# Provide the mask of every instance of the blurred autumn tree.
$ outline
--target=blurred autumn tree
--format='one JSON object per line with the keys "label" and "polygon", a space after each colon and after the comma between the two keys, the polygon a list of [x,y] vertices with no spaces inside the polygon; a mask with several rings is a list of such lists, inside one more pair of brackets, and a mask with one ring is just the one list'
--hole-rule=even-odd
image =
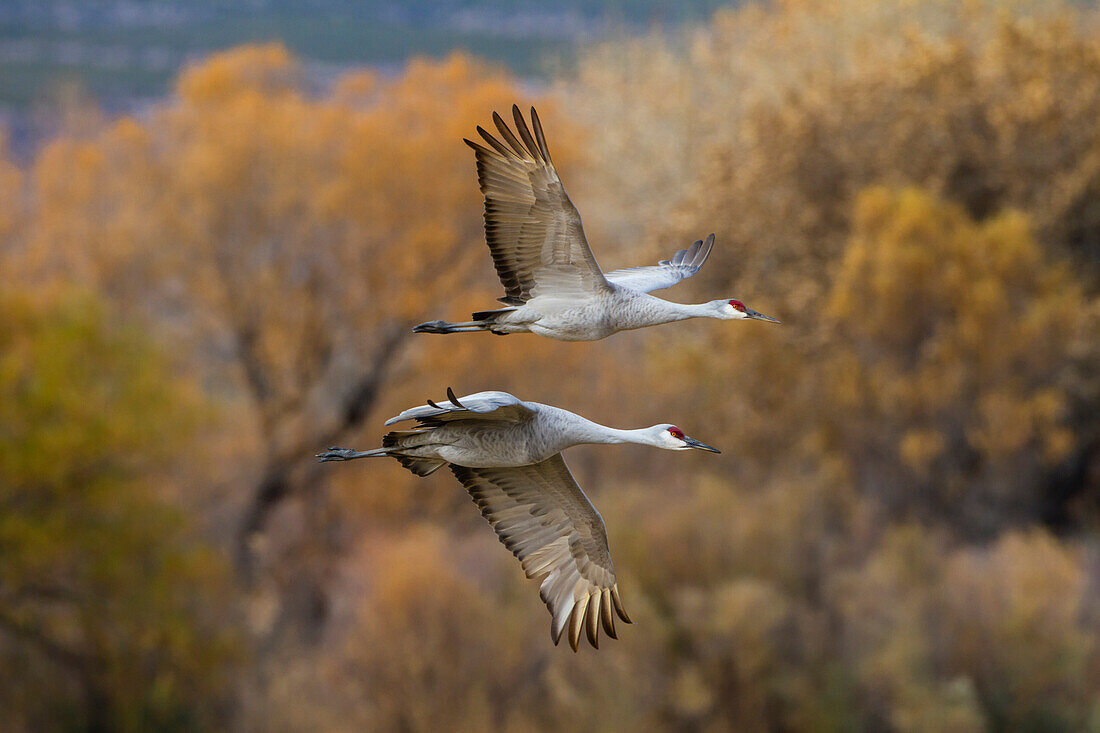
{"label": "blurred autumn tree", "polygon": [[958,207],[939,205],[921,192],[872,190],[858,197],[853,239],[840,260],[833,287],[825,299],[823,326],[830,340],[816,362],[822,389],[818,408],[825,418],[825,450],[848,457],[858,484],[875,494],[890,515],[929,512],[981,538],[1011,525],[1046,516],[1040,490],[1044,472],[1066,460],[1076,447],[1068,412],[1074,356],[1090,349],[1085,324],[1096,325],[1096,308],[1087,309],[1082,287],[1065,264],[1044,256],[1022,216],[1009,212],[975,226]]}
{"label": "blurred autumn tree", "polygon": [[[1100,424],[1095,418],[1097,351],[1095,302],[1100,224],[1094,203],[1100,187],[1100,135],[1092,121],[1100,114],[1100,50],[1089,14],[1051,3],[828,3],[810,0],[785,3],[770,12],[752,8],[722,13],[687,40],[653,38],[598,50],[582,69],[573,96],[583,114],[601,114],[623,105],[631,110],[593,153],[595,187],[613,192],[625,169],[605,157],[627,147],[647,161],[669,155],[666,145],[693,141],[675,156],[686,197],[659,191],[668,179],[633,176],[635,196],[666,200],[660,221],[650,220],[648,242],[686,241],[714,228],[722,244],[698,278],[700,291],[725,288],[785,320],[783,329],[726,336],[709,329],[700,338],[717,339],[700,350],[718,357],[690,367],[743,385],[719,421],[726,428],[751,429],[764,464],[815,437],[819,418],[832,422],[847,454],[856,457],[862,485],[877,493],[885,483],[945,514],[953,511],[943,498],[960,493],[932,472],[912,483],[939,456],[984,489],[966,492],[972,502],[1000,492],[999,511],[1030,495],[1010,511],[1063,524],[1091,501],[1085,488],[1100,456]],[[935,207],[915,204],[894,223],[918,239],[845,284],[860,266],[844,251],[858,226],[856,198],[867,186],[919,186],[934,196],[961,206],[982,228],[954,233],[934,221],[915,222]],[[1034,465],[1027,469],[1006,458],[1003,478],[971,476],[981,450],[1001,450],[1010,443]],[[887,391],[872,402],[853,394],[847,402],[820,403],[826,382],[834,393],[845,385]],[[822,346],[844,352],[843,363],[808,380],[800,368],[807,360],[818,365]],[[672,78],[693,105],[675,114],[665,102]],[[996,218],[1010,208],[1027,216],[1036,241],[1026,244],[1019,217]],[[982,255],[940,240],[974,235]],[[925,431],[934,406],[965,394],[936,418],[941,427]],[[870,410],[880,413],[857,441],[853,432]],[[664,354],[696,353],[694,345],[659,345]],[[1000,437],[981,437],[980,419],[997,425]],[[950,256],[950,269],[937,274],[927,263]],[[727,360],[728,349],[755,351],[752,357]],[[961,516],[996,525],[998,516],[977,520],[974,505]],[[999,285],[992,285],[986,267],[1001,268]],[[1032,306],[1033,295],[1042,292],[1049,304]],[[904,380],[887,388],[891,368]],[[998,350],[981,343],[981,335],[997,340]],[[954,372],[944,371],[945,359],[958,360]],[[673,359],[672,373],[681,373],[686,364]],[[865,291],[829,294],[840,286]],[[865,339],[876,328],[880,343]]]}
{"label": "blurred autumn tree", "polygon": [[617,121],[593,137],[588,185],[606,204],[604,227],[632,245],[641,235],[655,255],[715,229],[720,245],[700,275],[682,286],[699,294],[725,291],[783,319],[782,328],[685,328],[646,334],[647,395],[655,410],[697,404],[692,429],[722,435],[736,447],[714,479],[664,480],[658,512],[644,486],[603,501],[604,515],[628,514],[629,538],[612,536],[618,565],[638,574],[668,636],[666,710],[671,722],[714,729],[1079,730],[1098,721],[1096,629],[1100,600],[1094,583],[1100,428],[1095,409],[1100,370],[1096,213],[1100,55],[1092,14],[1051,3],[793,2],[726,12],[685,37],[658,36],[608,44],[591,53],[564,92],[581,118]]}
{"label": "blurred autumn tree", "polygon": [[[831,285],[807,316],[814,324],[793,325],[791,334],[730,329],[713,333],[704,344],[680,347],[672,370],[707,370],[721,383],[736,380],[740,387],[726,410],[712,416],[722,430],[740,432],[750,449],[744,461],[769,472],[786,457],[813,455],[843,458],[856,486],[892,518],[917,518],[954,525],[971,538],[985,537],[1009,525],[1045,519],[1066,511],[1065,496],[1043,493],[1044,482],[1078,450],[1078,440],[1091,434],[1075,432],[1070,403],[1085,394],[1078,371],[1097,356],[1090,337],[1097,325],[1097,306],[1066,264],[1044,255],[1021,214],[1009,212],[978,226],[957,206],[940,203],[921,192],[871,189],[858,198],[851,241],[839,259]],[[712,359],[722,353],[738,354],[737,361]],[[697,399],[706,399],[709,384],[697,387]]]}
{"label": "blurred autumn tree", "polygon": [[[815,268],[839,248],[853,193],[872,183],[915,183],[959,201],[979,216],[1010,204],[1035,214],[1041,230],[1059,220],[1088,227],[1087,195],[1092,190],[1097,132],[1087,121],[1095,118],[1100,94],[1096,74],[1099,53],[1093,14],[1056,0],[975,0],[965,3],[936,0],[784,0],[769,8],[753,4],[737,10],[719,10],[706,26],[593,46],[562,90],[575,116],[601,129],[599,143],[588,150],[590,187],[600,198],[599,219],[612,218],[621,234],[695,236],[695,218],[707,213],[729,228],[717,240],[730,242],[721,262],[751,285],[762,276]],[[711,284],[731,277],[711,272]]]}
{"label": "blurred autumn tree", "polygon": [[[654,364],[658,374],[708,371],[719,385],[739,385],[721,404],[703,383],[686,399],[723,405],[709,416],[720,433],[737,437],[738,456],[727,472],[676,499],[680,518],[653,515],[648,494],[629,503],[635,541],[618,550],[657,577],[642,580],[675,631],[671,663],[694,693],[692,706],[677,705],[678,716],[741,722],[757,729],[866,727],[905,730],[1023,729],[1047,721],[1055,731],[1084,727],[1100,694],[1091,672],[1100,662],[1094,626],[1100,600],[1084,581],[1096,557],[1091,536],[1061,542],[1038,530],[1024,536],[1005,532],[1044,520],[1044,476],[1072,454],[1077,439],[1066,406],[1077,381],[1076,358],[1089,355],[1098,310],[1065,264],[1043,254],[1021,214],[1009,212],[978,225],[959,206],[941,203],[922,191],[873,188],[858,196],[852,234],[820,305],[819,330],[809,342],[790,342],[777,333],[732,329],[695,345],[677,342],[676,357]],[[978,634],[1005,651],[1003,655],[968,640]],[[1000,537],[994,553],[968,543]],[[660,569],[640,559],[654,555],[667,558]],[[1020,587],[990,598],[994,587]],[[1006,552],[1013,560],[986,559]]]}
{"label": "blurred autumn tree", "polygon": [[[261,464],[242,514],[239,542],[242,570],[253,571],[255,561],[293,577],[292,619],[323,618],[325,564],[341,535],[334,529],[339,512],[312,488],[322,484],[311,454],[330,444],[346,442],[372,410],[410,335],[410,324],[445,310],[458,284],[468,285],[471,263],[483,261],[479,196],[462,138],[497,109],[523,98],[503,74],[457,54],[441,62],[414,61],[398,77],[351,71],[323,92],[312,90],[300,65],[279,45],[242,48],[212,56],[181,75],[175,98],[142,121],[124,118],[95,136],[54,141],[39,156],[33,170],[35,213],[41,223],[26,239],[24,259],[33,273],[59,272],[95,287],[148,319],[168,340],[192,350],[195,364],[232,396],[241,384],[254,413]],[[305,552],[283,531],[274,547],[262,534],[266,520],[287,496],[301,495],[309,488],[300,535],[316,552]]]}
{"label": "blurred autumn tree", "polygon": [[164,359],[136,329],[112,325],[107,309],[90,297],[70,294],[47,301],[8,291],[0,295],[0,525],[0,699],[8,730],[190,730],[212,725],[225,710],[228,674],[235,651],[227,594],[228,569],[215,552],[193,537],[193,529],[171,494],[173,457],[187,448],[201,406],[193,389],[171,374]]}

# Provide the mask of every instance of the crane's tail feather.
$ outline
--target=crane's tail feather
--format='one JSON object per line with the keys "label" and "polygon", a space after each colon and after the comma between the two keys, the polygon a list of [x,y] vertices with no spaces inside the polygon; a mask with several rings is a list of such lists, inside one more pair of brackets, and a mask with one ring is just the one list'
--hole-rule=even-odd
{"label": "crane's tail feather", "polygon": [[518,307],[507,307],[505,308],[475,312],[471,316],[474,322],[496,322],[504,315],[516,311]]}
{"label": "crane's tail feather", "polygon": [[419,476],[427,476],[447,463],[438,457],[409,455],[426,441],[430,441],[430,429],[417,428],[412,430],[392,431],[383,436],[383,448],[393,457],[399,461],[402,466]]}

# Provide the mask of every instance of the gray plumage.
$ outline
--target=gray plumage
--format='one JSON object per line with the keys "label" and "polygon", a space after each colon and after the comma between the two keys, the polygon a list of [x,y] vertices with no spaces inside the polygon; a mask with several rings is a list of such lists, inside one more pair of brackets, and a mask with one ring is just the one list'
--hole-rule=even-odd
{"label": "gray plumage", "polygon": [[710,234],[705,240],[697,240],[687,249],[677,251],[671,260],[662,260],[655,266],[645,266],[621,269],[605,274],[608,281],[621,287],[642,292],[647,292],[668,288],[697,273],[709,256],[714,242],[714,235]]}
{"label": "gray plumage", "polygon": [[520,561],[527,576],[539,582],[540,595],[552,615],[551,636],[556,645],[567,628],[569,644],[576,651],[582,630],[593,646],[598,647],[598,628],[616,639],[612,610],[625,622],[631,623],[621,603],[603,520],[574,479],[560,452],[571,446],[588,443],[634,443],[674,450],[699,449],[718,452],[667,423],[631,431],[609,428],[557,407],[521,400],[505,392],[482,392],[459,398],[449,389],[448,400],[408,409],[387,421],[386,425],[415,420],[413,429],[392,431],[383,438],[383,447],[363,452],[333,447],[317,456],[321,462],[390,456],[418,475],[428,475],[446,464],[467,490],[501,540]]}
{"label": "gray plumage", "polygon": [[452,333],[487,331],[500,335],[529,332],[560,340],[577,341],[596,340],[621,331],[698,317],[776,321],[745,307],[740,301],[724,299],[697,305],[676,304],[647,294],[671,286],[699,271],[715,243],[713,234],[653,266],[629,268],[603,273],[586,239],[579,213],[571,202],[553,165],[537,113],[531,109],[532,133],[517,106],[512,107],[518,137],[496,112],[492,117],[503,142],[479,126],[477,130],[485,144],[464,140],[475,152],[479,182],[484,198],[485,236],[505,293],[500,300],[510,307],[474,313],[472,321],[457,323],[434,321],[418,325],[413,331],[424,333]]}

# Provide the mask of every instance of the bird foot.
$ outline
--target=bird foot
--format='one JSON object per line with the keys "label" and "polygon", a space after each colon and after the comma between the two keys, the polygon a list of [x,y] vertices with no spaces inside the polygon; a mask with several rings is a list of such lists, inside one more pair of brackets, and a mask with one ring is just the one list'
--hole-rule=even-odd
{"label": "bird foot", "polygon": [[442,320],[438,320],[420,324],[412,328],[414,333],[447,334],[452,332],[450,324]]}
{"label": "bird foot", "polygon": [[346,461],[365,456],[365,452],[336,447],[331,447],[326,451],[319,453],[315,456],[319,462],[340,461]]}

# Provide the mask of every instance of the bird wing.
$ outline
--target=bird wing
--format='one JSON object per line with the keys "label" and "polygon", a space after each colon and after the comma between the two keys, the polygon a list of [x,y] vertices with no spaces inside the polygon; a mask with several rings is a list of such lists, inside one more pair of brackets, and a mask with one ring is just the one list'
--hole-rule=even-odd
{"label": "bird wing", "polygon": [[486,237],[498,275],[506,291],[501,301],[511,305],[521,305],[534,297],[543,296],[562,298],[587,297],[610,288],[586,240],[579,214],[568,196],[552,163],[539,118],[533,107],[531,113],[534,135],[528,128],[518,107],[513,105],[513,114],[519,139],[496,112],[492,117],[506,145],[479,126],[477,130],[489,147],[466,139],[465,143],[475,150],[479,181],[485,204],[484,216]]}
{"label": "bird wing", "polygon": [[586,631],[590,643],[598,649],[598,628],[601,623],[609,637],[616,638],[612,610],[626,623],[632,623],[621,606],[603,520],[576,482],[560,453],[539,463],[516,467],[492,468],[471,468],[452,464],[450,468],[470,494],[503,543],[520,561],[527,576],[540,582],[540,595],[552,615],[551,638],[556,645],[567,626],[570,646],[577,651],[582,628]]}
{"label": "bird wing", "polygon": [[621,269],[606,274],[606,279],[615,285],[643,292],[648,292],[668,288],[697,273],[705,262],[711,251],[714,241],[714,234],[710,234],[705,240],[697,240],[687,249],[677,251],[671,260],[660,261],[657,266],[646,266]]}
{"label": "bird wing", "polygon": [[386,426],[399,422],[414,419],[424,424],[435,425],[458,419],[476,419],[499,420],[518,422],[528,419],[535,414],[535,409],[530,405],[508,393],[497,391],[488,391],[476,393],[459,398],[448,388],[448,400],[438,403],[428,400],[427,405],[408,409],[386,421]]}

